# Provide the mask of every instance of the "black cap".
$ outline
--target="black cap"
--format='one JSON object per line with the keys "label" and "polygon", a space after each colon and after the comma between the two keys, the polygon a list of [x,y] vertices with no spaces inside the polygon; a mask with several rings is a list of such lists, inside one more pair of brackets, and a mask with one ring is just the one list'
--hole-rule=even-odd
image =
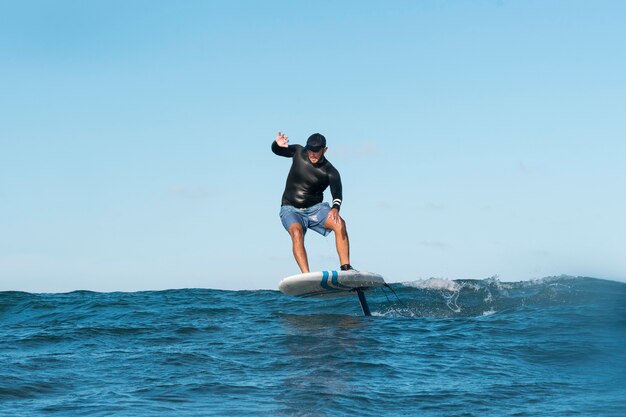
{"label": "black cap", "polygon": [[326,147],[326,140],[324,136],[318,133],[315,133],[308,138],[306,147],[305,149],[313,152],[317,152]]}

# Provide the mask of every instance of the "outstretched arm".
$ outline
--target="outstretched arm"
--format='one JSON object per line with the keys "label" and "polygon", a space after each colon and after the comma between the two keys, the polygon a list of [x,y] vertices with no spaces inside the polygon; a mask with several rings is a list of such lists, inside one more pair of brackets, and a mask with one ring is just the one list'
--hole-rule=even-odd
{"label": "outstretched arm", "polygon": [[272,143],[272,151],[277,155],[287,157],[293,157],[295,153],[296,146],[288,145],[288,137],[283,133],[279,131],[277,137]]}
{"label": "outstretched arm", "polygon": [[288,147],[288,136],[287,136],[283,133],[279,131],[275,140],[278,146],[283,147]]}

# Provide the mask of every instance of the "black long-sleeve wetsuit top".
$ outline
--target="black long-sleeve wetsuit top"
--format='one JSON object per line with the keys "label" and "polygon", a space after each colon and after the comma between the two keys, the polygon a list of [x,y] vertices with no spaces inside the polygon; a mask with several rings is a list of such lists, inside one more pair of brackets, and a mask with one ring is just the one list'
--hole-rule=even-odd
{"label": "black long-sleeve wetsuit top", "polygon": [[285,189],[282,198],[282,205],[290,205],[299,208],[308,208],[323,201],[323,192],[330,185],[333,200],[332,207],[339,210],[342,202],[342,187],[340,175],[336,168],[323,156],[319,163],[313,164],[308,158],[306,149],[300,145],[290,145],[287,147],[280,147],[275,140],[272,144],[272,151],[277,155],[292,158],[292,165],[287,178]]}

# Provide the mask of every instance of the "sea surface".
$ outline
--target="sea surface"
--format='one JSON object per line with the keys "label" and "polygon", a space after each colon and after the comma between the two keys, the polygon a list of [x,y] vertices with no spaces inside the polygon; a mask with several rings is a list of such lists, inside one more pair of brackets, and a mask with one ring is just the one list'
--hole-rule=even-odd
{"label": "sea surface", "polygon": [[579,277],[554,277],[514,283],[496,280],[450,280],[434,279],[392,284],[391,288],[367,293],[373,317],[363,317],[356,297],[328,299],[295,299],[274,291],[232,291],[192,289],[127,293],[100,293],[81,291],[59,294],[0,292],[0,416],[520,416],[626,416],[626,283]]}

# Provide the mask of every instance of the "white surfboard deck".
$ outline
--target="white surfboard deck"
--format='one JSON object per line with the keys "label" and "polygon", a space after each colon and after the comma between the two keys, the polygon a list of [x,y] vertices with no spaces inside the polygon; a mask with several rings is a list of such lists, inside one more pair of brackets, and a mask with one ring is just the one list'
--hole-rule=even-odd
{"label": "white surfboard deck", "polygon": [[367,290],[385,285],[385,281],[381,275],[372,272],[351,270],[349,271],[326,271],[312,272],[294,275],[284,278],[279,284],[279,290],[287,295],[304,298],[315,297],[335,297],[355,295],[356,289]]}

